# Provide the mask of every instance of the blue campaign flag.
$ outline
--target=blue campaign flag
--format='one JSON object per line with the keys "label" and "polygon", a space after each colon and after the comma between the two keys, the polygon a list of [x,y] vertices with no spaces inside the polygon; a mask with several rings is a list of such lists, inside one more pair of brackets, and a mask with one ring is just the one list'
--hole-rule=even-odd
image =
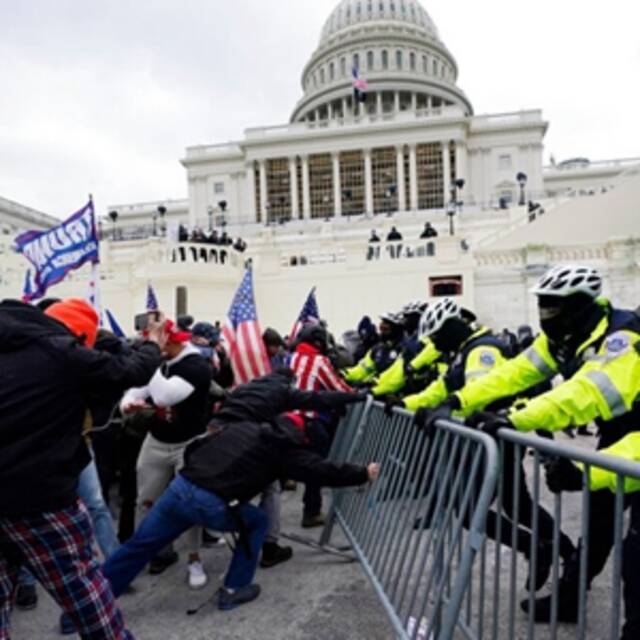
{"label": "blue campaign flag", "polygon": [[51,286],[63,280],[69,272],[89,262],[96,264],[99,260],[99,243],[96,230],[93,202],[90,200],[84,207],[58,226],[46,231],[27,231],[16,238],[15,242],[16,250],[24,255],[34,267],[35,273],[32,290],[28,295],[27,302],[43,297]]}
{"label": "blue campaign flag", "polygon": [[121,338],[126,338],[126,335],[117,321],[109,309],[105,309],[105,314],[109,325],[112,332],[116,337]]}

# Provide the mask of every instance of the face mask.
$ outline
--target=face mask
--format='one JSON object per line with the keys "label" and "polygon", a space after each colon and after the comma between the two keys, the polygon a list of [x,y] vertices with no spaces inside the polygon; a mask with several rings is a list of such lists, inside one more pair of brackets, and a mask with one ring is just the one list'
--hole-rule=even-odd
{"label": "face mask", "polygon": [[454,318],[447,321],[439,331],[431,337],[432,342],[441,353],[450,353],[458,350],[465,341],[471,335],[472,331],[468,325],[464,321]]}

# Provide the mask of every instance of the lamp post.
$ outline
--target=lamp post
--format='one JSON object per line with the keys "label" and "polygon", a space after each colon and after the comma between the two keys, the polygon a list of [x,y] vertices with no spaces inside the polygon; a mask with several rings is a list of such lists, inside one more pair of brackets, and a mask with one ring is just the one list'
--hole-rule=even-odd
{"label": "lamp post", "polygon": [[209,206],[207,210],[208,218],[208,231],[211,233],[213,229],[213,218],[214,210],[212,206]]}
{"label": "lamp post", "polygon": [[161,205],[157,207],[157,212],[160,218],[161,223],[160,224],[160,229],[161,235],[165,232],[166,228],[164,224],[164,222],[167,211],[166,207],[162,205]]}
{"label": "lamp post", "polygon": [[462,190],[466,184],[464,179],[460,178],[453,181],[453,185],[455,190],[454,193],[454,201],[457,208],[460,213],[464,202],[458,199],[458,192]]}
{"label": "lamp post", "polygon": [[108,215],[111,220],[113,224],[113,227],[112,232],[113,230],[112,238],[114,242],[116,239],[116,223],[119,215],[117,211],[113,210],[111,211],[110,211]]}
{"label": "lamp post", "polygon": [[218,202],[218,207],[221,213],[220,218],[220,225],[223,231],[224,231],[227,224],[226,218],[225,214],[227,209],[228,204],[226,200],[222,200]]}
{"label": "lamp post", "polygon": [[523,207],[526,203],[525,193],[525,189],[528,180],[528,176],[523,172],[519,172],[516,177],[516,179],[520,187],[520,198],[519,205]]}
{"label": "lamp post", "polygon": [[446,210],[446,213],[449,218],[449,230],[450,236],[455,236],[454,219],[456,212],[456,204],[454,200],[448,203]]}

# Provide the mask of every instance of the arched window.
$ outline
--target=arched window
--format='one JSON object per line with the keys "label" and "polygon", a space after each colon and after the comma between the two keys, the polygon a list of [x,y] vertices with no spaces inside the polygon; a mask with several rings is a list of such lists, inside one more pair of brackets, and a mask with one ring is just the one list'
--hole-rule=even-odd
{"label": "arched window", "polygon": [[402,69],[403,65],[403,54],[401,50],[397,50],[396,53],[396,66],[398,69]]}
{"label": "arched window", "polygon": [[329,65],[329,75],[330,81],[333,81],[335,78],[335,66],[333,62],[332,61]]}
{"label": "arched window", "polygon": [[320,83],[323,84],[325,83],[325,72],[324,68],[321,68],[320,71]]}
{"label": "arched window", "polygon": [[360,62],[359,53],[358,55],[357,53],[353,55],[353,68],[359,70],[360,68]]}
{"label": "arched window", "polygon": [[342,77],[346,77],[346,60],[343,56],[340,60],[340,73]]}
{"label": "arched window", "polygon": [[367,68],[369,71],[373,70],[374,66],[374,52],[372,51],[368,51],[367,54]]}
{"label": "arched window", "polygon": [[426,55],[423,55],[422,57],[422,61],[423,71],[425,74],[428,73],[428,59]]}
{"label": "arched window", "polygon": [[388,52],[387,50],[383,50],[381,54],[381,59],[382,69],[385,69],[384,70],[388,69],[389,63],[388,56]]}
{"label": "arched window", "polygon": [[360,16],[362,12],[362,6],[360,2],[357,4],[356,11],[357,16]]}
{"label": "arched window", "polygon": [[394,2],[391,2],[390,5],[390,9],[392,14],[395,14],[396,7]]}
{"label": "arched window", "polygon": [[411,51],[409,61],[410,59],[410,70],[415,72],[416,68],[416,55],[413,51],[412,53]]}
{"label": "arched window", "polygon": [[434,59],[432,63],[432,71],[433,75],[437,75],[438,71],[438,64],[437,60]]}

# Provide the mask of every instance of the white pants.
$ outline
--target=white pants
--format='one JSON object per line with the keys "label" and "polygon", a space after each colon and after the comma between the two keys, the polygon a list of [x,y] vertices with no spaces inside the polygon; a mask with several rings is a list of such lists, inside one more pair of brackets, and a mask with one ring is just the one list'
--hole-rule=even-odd
{"label": "white pants", "polygon": [[[139,455],[137,463],[137,482],[138,488],[137,511],[137,520],[139,524],[174,477],[184,465],[184,452],[187,446],[191,441],[173,444],[160,442],[150,434],[147,434]],[[185,533],[189,553],[197,553],[200,547],[202,536],[202,528],[194,527]]]}

